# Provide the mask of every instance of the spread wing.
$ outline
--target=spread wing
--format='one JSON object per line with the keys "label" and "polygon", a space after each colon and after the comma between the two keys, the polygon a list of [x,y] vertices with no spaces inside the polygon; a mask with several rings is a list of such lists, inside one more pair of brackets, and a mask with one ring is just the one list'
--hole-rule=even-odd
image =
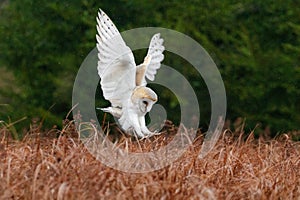
{"label": "spread wing", "polygon": [[145,86],[147,83],[145,77],[150,80],[153,81],[157,72],[161,65],[161,63],[164,58],[163,51],[166,49],[163,45],[163,40],[164,39],[160,38],[160,33],[156,33],[152,38],[150,42],[149,49],[146,57],[145,58],[143,63],[138,66],[137,65],[136,80],[137,85],[140,85]]}
{"label": "spread wing", "polygon": [[134,59],[133,54],[130,48],[126,45],[119,32],[114,24],[106,14],[100,9],[99,10],[98,15],[96,19],[97,21],[97,35],[96,35],[98,55],[98,73],[101,79],[100,83],[103,93],[105,99],[110,101],[113,107],[122,107],[122,102],[130,96],[131,92],[135,87],[136,65]]}

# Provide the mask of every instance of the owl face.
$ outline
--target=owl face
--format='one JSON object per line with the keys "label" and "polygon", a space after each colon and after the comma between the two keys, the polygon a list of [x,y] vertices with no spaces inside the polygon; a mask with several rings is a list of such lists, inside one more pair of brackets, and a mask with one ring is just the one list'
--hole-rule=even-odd
{"label": "owl face", "polygon": [[139,108],[142,113],[146,113],[150,111],[151,110],[153,105],[156,101],[154,101],[150,99],[145,98],[141,98],[139,101]]}
{"label": "owl face", "polygon": [[153,105],[153,104],[157,102],[157,96],[155,92],[149,88],[141,86],[139,87],[137,87],[133,92],[131,99],[133,104],[136,105],[141,113],[145,114],[150,111]]}

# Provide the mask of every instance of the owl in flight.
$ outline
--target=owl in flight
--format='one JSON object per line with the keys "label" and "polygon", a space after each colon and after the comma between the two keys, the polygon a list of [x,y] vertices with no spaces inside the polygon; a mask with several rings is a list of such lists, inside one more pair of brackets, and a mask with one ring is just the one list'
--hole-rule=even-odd
{"label": "owl in flight", "polygon": [[154,134],[146,127],[145,118],[146,113],[150,111],[153,105],[157,102],[158,98],[155,92],[151,89],[146,87],[147,83],[146,78],[153,81],[164,57],[163,52],[165,49],[163,45],[163,40],[158,32],[152,37],[148,51],[143,63],[137,66],[135,62],[133,54],[130,48],[126,45],[114,23],[110,19],[100,8],[96,19],[97,21],[97,31],[96,38],[97,42],[98,58],[97,70],[101,80],[100,83],[104,98],[111,102],[111,107],[105,108],[101,108],[102,111],[107,112],[118,118],[118,120],[122,128],[126,131],[133,130],[137,137],[142,138],[150,136]]}

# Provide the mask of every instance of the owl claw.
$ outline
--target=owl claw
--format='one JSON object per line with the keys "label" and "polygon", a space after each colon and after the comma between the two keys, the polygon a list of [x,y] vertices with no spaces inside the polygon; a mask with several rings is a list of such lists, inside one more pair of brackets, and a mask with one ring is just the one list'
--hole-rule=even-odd
{"label": "owl claw", "polygon": [[156,135],[160,135],[162,133],[157,130],[154,130],[156,131],[152,132],[152,136]]}
{"label": "owl claw", "polygon": [[152,132],[150,131],[146,133],[144,133],[144,137],[140,139],[146,139],[156,135],[160,135],[160,132],[156,130]]}
{"label": "owl claw", "polygon": [[143,132],[141,133],[137,133],[133,128],[132,131],[133,131],[131,135],[136,137],[139,139],[137,140],[142,140],[147,139],[151,137],[156,135],[160,135],[161,134],[160,132],[156,130],[157,131],[152,132],[148,130],[148,131],[147,133]]}

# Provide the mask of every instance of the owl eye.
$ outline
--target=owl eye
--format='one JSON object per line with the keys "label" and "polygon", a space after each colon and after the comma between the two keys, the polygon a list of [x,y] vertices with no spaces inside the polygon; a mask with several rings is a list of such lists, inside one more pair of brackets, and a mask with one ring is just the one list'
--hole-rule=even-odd
{"label": "owl eye", "polygon": [[146,101],[142,101],[142,103],[146,105],[147,106],[148,106],[148,102]]}

